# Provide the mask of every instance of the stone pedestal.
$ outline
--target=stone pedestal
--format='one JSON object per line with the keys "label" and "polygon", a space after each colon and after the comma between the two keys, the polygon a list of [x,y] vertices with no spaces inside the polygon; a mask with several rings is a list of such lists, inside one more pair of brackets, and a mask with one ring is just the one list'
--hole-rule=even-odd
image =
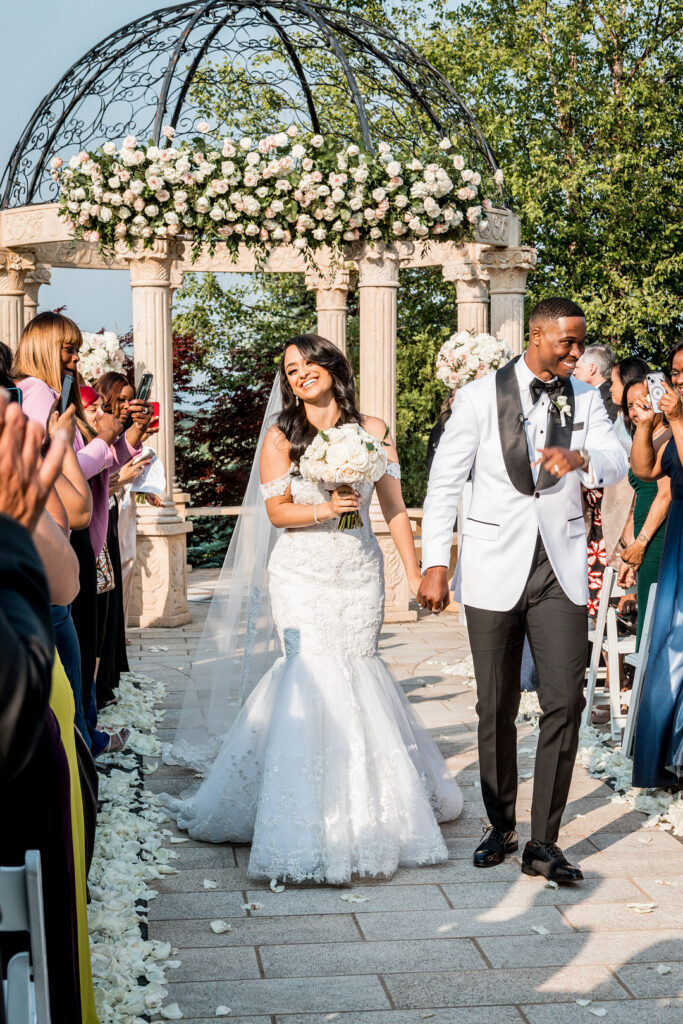
{"label": "stone pedestal", "polygon": [[469,331],[475,334],[488,332],[489,306],[488,279],[475,258],[469,258],[464,260],[449,262],[444,265],[442,273],[445,280],[454,282],[456,286],[457,320],[458,331]]}
{"label": "stone pedestal", "polygon": [[39,292],[42,285],[49,285],[51,281],[51,274],[49,265],[42,263],[38,263],[33,269],[28,271],[24,280],[23,288],[24,292],[24,326],[37,315],[39,303]]}
{"label": "stone pedestal", "polygon": [[333,342],[345,355],[346,351],[346,325],[348,292],[353,287],[354,277],[347,269],[329,270],[329,275],[325,277],[317,273],[307,273],[305,278],[307,289],[316,291],[317,325],[318,334]]}
{"label": "stone pedestal", "polygon": [[187,601],[186,570],[186,534],[192,530],[191,524],[180,519],[173,504],[156,509],[145,503],[137,505],[137,534],[136,561],[128,615],[128,625],[136,627],[172,627],[184,625],[193,620]]}
{"label": "stone pedestal", "polygon": [[[397,292],[399,280],[399,254],[381,247],[375,250],[365,250],[358,260],[359,276],[358,280],[360,320],[360,407],[363,413],[379,417],[386,422],[394,436],[396,428],[396,360]],[[386,598],[385,605],[385,622],[413,621],[418,615],[409,608],[410,592],[405,571],[376,497],[371,506],[371,522],[383,555]]]}
{"label": "stone pedestal", "polygon": [[9,250],[2,250],[0,254],[0,340],[4,341],[14,352],[17,348],[24,326],[24,281],[28,272],[33,266],[33,261]]}
{"label": "stone pedestal", "polygon": [[171,257],[167,241],[158,240],[152,248],[121,254],[129,262],[132,293],[135,377],[138,382],[144,372],[154,373],[152,396],[160,405],[160,431],[148,441],[164,463],[166,483],[163,505],[157,509],[147,505],[138,505],[137,526],[138,535],[136,567],[129,614],[130,625],[176,626],[192,621],[187,600],[186,571],[186,535],[192,528],[174,502],[174,479],[173,368],[171,307]]}

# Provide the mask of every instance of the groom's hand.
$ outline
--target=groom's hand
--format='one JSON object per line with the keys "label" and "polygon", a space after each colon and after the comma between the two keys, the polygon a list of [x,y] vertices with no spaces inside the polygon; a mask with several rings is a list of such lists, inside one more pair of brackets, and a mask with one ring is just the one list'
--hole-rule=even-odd
{"label": "groom's hand", "polygon": [[541,465],[551,475],[559,479],[568,473],[579,468],[583,462],[583,457],[579,451],[555,446],[537,450],[540,456],[533,465]]}
{"label": "groom's hand", "polygon": [[427,608],[437,614],[447,607],[450,601],[448,585],[447,570],[446,566],[436,566],[428,568],[425,572],[417,594],[417,600],[422,608]]}

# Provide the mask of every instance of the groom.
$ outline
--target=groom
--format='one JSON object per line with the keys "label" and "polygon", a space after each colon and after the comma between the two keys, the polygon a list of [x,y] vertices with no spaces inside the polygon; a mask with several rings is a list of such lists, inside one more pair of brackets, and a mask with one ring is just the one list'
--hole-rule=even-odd
{"label": "groom", "polygon": [[582,308],[564,297],[540,301],[529,316],[529,345],[524,355],[460,390],[433,462],[422,525],[423,579],[418,595],[421,606],[439,613],[449,602],[447,571],[455,513],[464,485],[471,473],[474,489],[464,525],[460,559],[461,587],[477,683],[478,738],[482,793],[490,823],[473,857],[476,867],[494,866],[518,848],[516,828],[517,767],[515,722],[520,700],[520,669],[525,632],[528,637],[539,676],[538,696],[542,711],[535,770],[530,839],[523,853],[522,872],[559,881],[582,880],[581,869],[570,864],[556,843],[570,785],[578,741],[587,653],[587,553],[581,489],[614,485],[628,471],[624,451],[609,421],[599,391],[571,377],[585,346],[586,323]]}

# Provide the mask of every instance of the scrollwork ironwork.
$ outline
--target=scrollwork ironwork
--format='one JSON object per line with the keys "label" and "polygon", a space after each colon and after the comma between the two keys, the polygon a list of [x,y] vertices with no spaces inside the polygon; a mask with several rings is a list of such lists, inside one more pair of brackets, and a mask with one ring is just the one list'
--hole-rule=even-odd
{"label": "scrollwork ironwork", "polygon": [[419,54],[387,28],[374,25],[352,13],[308,0],[196,0],[155,11],[117,30],[84,55],[66,73],[34,112],[14,149],[0,181],[1,208],[53,201],[58,191],[49,174],[49,160],[56,155],[67,158],[80,149],[92,150],[108,141],[120,142],[129,133],[164,146],[163,125],[172,125],[179,139],[196,136],[198,122],[206,117],[227,135],[269,134],[295,123],[305,130],[332,135],[342,141],[361,141],[372,151],[382,140],[417,152],[447,133],[480,168],[493,175],[498,164],[472,113],[443,76]]}

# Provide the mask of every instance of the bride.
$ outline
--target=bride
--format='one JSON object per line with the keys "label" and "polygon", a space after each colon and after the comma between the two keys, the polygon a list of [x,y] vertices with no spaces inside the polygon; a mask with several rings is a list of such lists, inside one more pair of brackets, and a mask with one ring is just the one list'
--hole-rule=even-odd
{"label": "bride", "polygon": [[[171,760],[210,768],[197,793],[185,799],[164,798],[181,828],[200,841],[251,843],[249,877],[342,884],[357,876],[391,876],[398,867],[445,862],[448,853],[437,823],[457,818],[463,799],[438,750],[377,652],[384,602],[382,555],[369,523],[373,486],[361,483],[347,496],[304,480],[297,469],[300,458],[319,430],[356,422],[385,445],[389,465],[376,486],[379,502],[415,593],[421,579],[411,529],[402,496],[396,450],[381,419],[361,416],[356,407],[352,367],[332,343],[312,333],[293,337],[284,351],[259,446],[261,504],[268,520],[244,498],[239,538],[234,537],[199,651],[198,677],[189,693]],[[342,532],[337,529],[340,515],[359,509],[363,527]],[[209,741],[221,720],[226,727],[214,760]],[[254,563],[266,562],[270,606]],[[273,619],[283,655],[278,660],[268,637]],[[249,677],[256,665],[266,672],[253,687]],[[226,706],[237,710],[231,727]],[[239,674],[239,694],[229,695]],[[207,740],[198,755],[198,738]],[[186,742],[193,735],[194,754]]]}

